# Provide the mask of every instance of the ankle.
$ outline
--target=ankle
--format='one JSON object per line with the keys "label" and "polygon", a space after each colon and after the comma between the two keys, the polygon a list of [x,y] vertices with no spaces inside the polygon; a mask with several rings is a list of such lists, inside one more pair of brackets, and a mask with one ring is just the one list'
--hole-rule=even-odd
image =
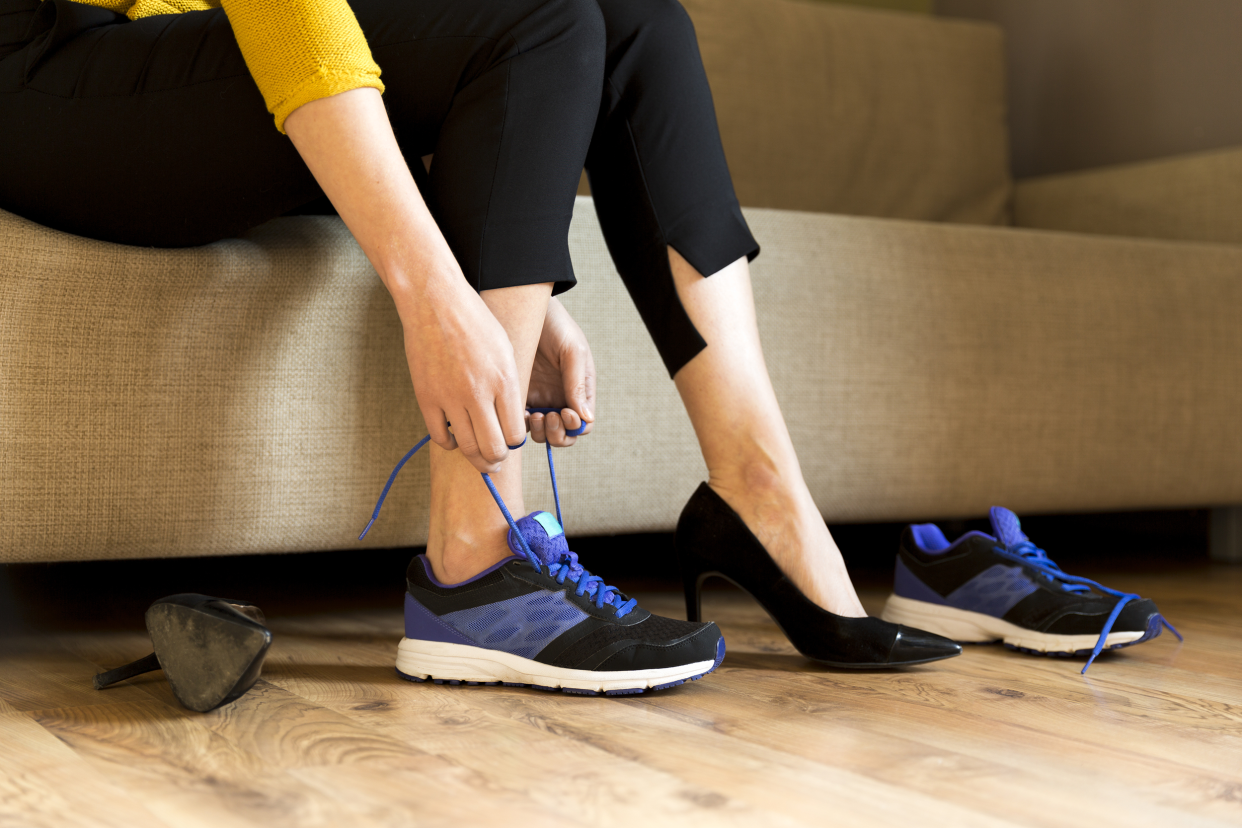
{"label": "ankle", "polygon": [[426,553],[434,575],[442,583],[452,585],[467,580],[512,555],[507,542],[508,526],[501,532],[488,532],[475,536],[434,532],[429,539]]}
{"label": "ankle", "polygon": [[800,472],[796,465],[791,469],[786,468],[768,453],[757,449],[739,457],[726,467],[709,469],[708,485],[741,516],[758,520],[769,516],[774,517],[796,511],[798,500],[798,484],[801,480]]}

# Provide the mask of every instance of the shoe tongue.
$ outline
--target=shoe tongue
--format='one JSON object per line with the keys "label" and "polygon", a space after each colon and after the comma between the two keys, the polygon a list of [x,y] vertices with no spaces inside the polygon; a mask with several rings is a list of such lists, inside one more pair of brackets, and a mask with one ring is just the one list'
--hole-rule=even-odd
{"label": "shoe tongue", "polygon": [[[569,553],[567,542],[564,532],[555,516],[543,511],[536,511],[520,519],[515,523],[531,550],[542,563],[550,565],[558,562],[562,556]],[[516,555],[525,555],[511,528],[508,537],[508,545]]]}
{"label": "shoe tongue", "polygon": [[995,537],[1005,546],[1009,547],[1029,540],[1027,536],[1022,532],[1019,519],[1012,511],[995,505],[990,511],[990,519]]}

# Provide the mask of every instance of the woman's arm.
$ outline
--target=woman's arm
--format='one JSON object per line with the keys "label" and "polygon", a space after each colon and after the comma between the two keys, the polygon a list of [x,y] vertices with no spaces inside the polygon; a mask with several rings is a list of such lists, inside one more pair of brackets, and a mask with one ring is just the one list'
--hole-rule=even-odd
{"label": "woman's arm", "polygon": [[172,7],[184,10],[209,5],[220,5],[224,10],[246,63],[275,121],[276,128],[284,132],[287,117],[306,103],[357,88],[370,87],[383,92],[379,66],[374,61],[362,30],[347,0],[137,0],[129,12],[131,18],[153,14],[167,14]]}
{"label": "woman's arm", "polygon": [[425,205],[396,142],[378,90],[361,88],[302,104],[284,122],[286,132],[391,293],[403,326],[407,358],[418,402],[433,441],[446,450],[458,447],[479,471],[495,472],[507,454],[507,445],[519,445],[525,434],[522,400],[512,347],[504,330],[469,284]]}

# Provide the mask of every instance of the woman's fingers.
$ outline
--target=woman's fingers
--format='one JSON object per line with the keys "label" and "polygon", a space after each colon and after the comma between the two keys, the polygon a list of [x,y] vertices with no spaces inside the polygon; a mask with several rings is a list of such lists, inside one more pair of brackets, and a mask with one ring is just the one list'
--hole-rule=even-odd
{"label": "woman's fingers", "polygon": [[[535,415],[541,418],[538,442],[547,442],[556,447],[569,447],[576,443],[579,435],[570,435],[568,431],[574,431],[583,425],[583,421],[574,409],[564,408],[559,412],[551,412],[547,414]],[[590,423],[582,433],[589,433]]]}
{"label": "woman's fingers", "polygon": [[[566,411],[577,420],[577,415],[568,409],[563,409],[561,413],[551,412],[534,412],[530,414],[531,436],[537,443],[548,443],[555,447],[569,447],[576,441],[576,437],[566,435]],[[568,429],[572,430],[577,426],[569,425]]]}
{"label": "woman's fingers", "polygon": [[595,368],[589,345],[580,328],[560,303],[554,299],[549,302],[533,371],[529,404],[541,407],[556,407],[558,412],[530,415],[531,435],[537,441],[560,447],[573,446],[578,435],[570,436],[567,432],[582,429],[581,434],[590,433],[594,419],[595,391]]}
{"label": "woman's fingers", "polygon": [[445,450],[451,451],[457,449],[457,443],[448,425],[448,420],[442,409],[438,408],[429,409],[420,407],[428,433],[433,443]]}
{"label": "woman's fingers", "polygon": [[594,360],[589,345],[576,324],[570,319],[573,332],[577,334],[572,344],[565,348],[562,358],[562,380],[567,407],[563,411],[567,421],[564,426],[569,430],[575,430],[586,423],[582,434],[590,433],[594,418],[596,381]]}
{"label": "woman's fingers", "polygon": [[538,443],[543,443],[546,441],[545,416],[542,412],[533,412],[529,415],[530,432],[531,438]]}
{"label": "woman's fingers", "polygon": [[561,414],[556,412],[549,412],[545,417],[545,431],[550,444],[557,447],[565,447],[572,444],[574,438],[566,436],[564,422]]}
{"label": "woman's fingers", "polygon": [[525,408],[522,404],[520,390],[516,382],[506,382],[496,402],[495,412],[504,441],[505,447],[518,447],[526,440]]}
{"label": "woman's fingers", "polygon": [[453,418],[453,432],[463,456],[481,473],[494,473],[499,471],[501,462],[507,457],[508,450],[498,423],[493,412],[479,411],[472,417],[470,412],[463,410]]}

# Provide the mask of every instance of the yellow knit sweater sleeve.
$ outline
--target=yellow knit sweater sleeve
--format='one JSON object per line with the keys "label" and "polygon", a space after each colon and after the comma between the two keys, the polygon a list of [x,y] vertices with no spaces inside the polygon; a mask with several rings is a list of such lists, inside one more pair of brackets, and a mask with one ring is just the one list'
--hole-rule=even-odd
{"label": "yellow knit sweater sleeve", "polygon": [[85,0],[91,4],[124,11],[130,19],[223,7],[248,67],[274,118],[277,129],[283,132],[285,119],[297,108],[308,102],[357,88],[370,87],[383,91],[378,64],[374,62],[363,34],[347,0],[137,0],[128,6],[127,0]]}

